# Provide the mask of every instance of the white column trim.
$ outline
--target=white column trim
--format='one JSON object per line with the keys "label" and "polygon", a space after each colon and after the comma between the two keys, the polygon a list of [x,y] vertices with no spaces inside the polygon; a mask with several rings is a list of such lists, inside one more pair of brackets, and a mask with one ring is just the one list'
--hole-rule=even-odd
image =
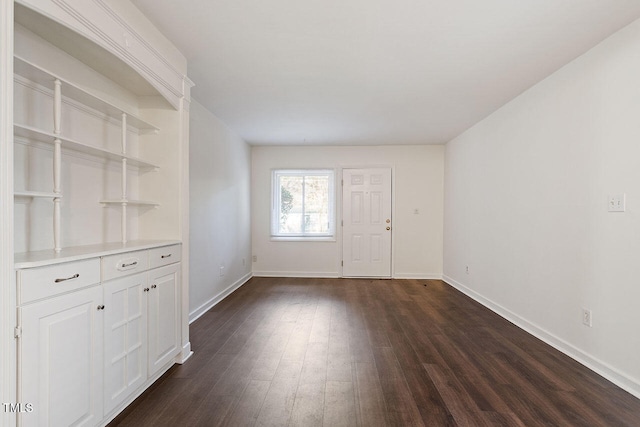
{"label": "white column trim", "polygon": [[[1,348],[0,381],[0,402],[16,402],[16,343],[13,333],[16,322],[16,307],[14,261],[13,210],[13,60],[14,27],[13,1],[4,0],[0,2],[0,92],[2,96],[0,100],[0,285],[0,344]],[[16,422],[15,414],[0,411],[0,427],[13,426]]]}
{"label": "white column trim", "polygon": [[187,96],[180,99],[180,142],[181,146],[180,153],[180,176],[183,178],[180,186],[180,238],[182,242],[181,285],[181,336],[182,352],[179,356],[178,363],[184,363],[192,354],[189,335],[189,315],[190,309],[189,286],[190,288],[189,275],[190,266],[189,259],[190,246],[189,233],[189,153],[189,122],[190,100],[189,94],[190,86],[185,86]]}

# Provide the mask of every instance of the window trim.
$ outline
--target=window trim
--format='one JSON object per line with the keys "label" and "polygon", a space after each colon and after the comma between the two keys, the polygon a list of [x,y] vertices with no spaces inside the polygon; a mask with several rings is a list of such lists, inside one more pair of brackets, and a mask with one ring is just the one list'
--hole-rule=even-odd
{"label": "window trim", "polygon": [[[332,168],[321,168],[299,169],[279,168],[277,169],[272,169],[271,178],[271,202],[270,235],[272,241],[336,241],[336,170]],[[280,176],[327,176],[329,180],[328,199],[329,230],[325,233],[278,233],[280,208],[279,208],[281,197],[280,186],[278,185]]]}

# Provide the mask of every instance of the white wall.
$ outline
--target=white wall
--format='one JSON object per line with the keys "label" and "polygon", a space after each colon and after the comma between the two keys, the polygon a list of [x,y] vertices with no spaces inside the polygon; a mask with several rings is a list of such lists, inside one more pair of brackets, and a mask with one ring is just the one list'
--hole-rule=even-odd
{"label": "white wall", "polygon": [[[199,103],[194,101],[191,105],[190,118],[190,321],[196,318],[250,278],[251,265],[250,208],[250,151],[249,146]],[[220,268],[224,264],[224,275],[220,276]]]}
{"label": "white wall", "polygon": [[[640,336],[638,332],[640,291],[640,57],[640,23],[636,21],[532,88],[448,144],[446,148],[445,181],[444,272],[447,281],[636,394],[640,397]],[[628,210],[624,213],[607,213],[607,196],[626,192]],[[592,309],[593,328],[582,325],[582,308]]]}
{"label": "white wall", "polygon": [[[341,275],[341,242],[339,233],[337,240],[332,242],[287,242],[270,240],[271,170],[275,168],[334,168],[339,172],[342,167],[388,166],[393,167],[393,277],[440,278],[442,274],[442,234],[444,146],[437,146],[291,147],[253,146],[252,151],[252,228],[253,254],[258,259],[253,264],[253,275],[274,276],[300,276],[337,277]],[[337,220],[341,219],[339,202]],[[415,209],[419,209],[419,214],[414,214]],[[340,185],[335,188],[340,193]]]}

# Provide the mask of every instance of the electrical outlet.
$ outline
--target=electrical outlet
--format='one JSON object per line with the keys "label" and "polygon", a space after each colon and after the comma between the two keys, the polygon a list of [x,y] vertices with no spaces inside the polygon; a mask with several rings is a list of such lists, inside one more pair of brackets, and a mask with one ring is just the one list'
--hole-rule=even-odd
{"label": "electrical outlet", "polygon": [[255,262],[257,262],[257,255],[253,255],[252,257],[252,261]]}
{"label": "electrical outlet", "polygon": [[465,269],[466,274],[468,275],[469,273],[469,266],[466,266]]}
{"label": "electrical outlet", "polygon": [[242,266],[244,267],[246,263],[246,259],[244,257],[242,260]]}
{"label": "electrical outlet", "polygon": [[592,327],[592,314],[591,310],[585,309],[583,307],[582,312],[582,320],[583,324],[589,327]]}
{"label": "electrical outlet", "polygon": [[225,268],[224,264],[221,264],[220,267],[220,277],[224,276],[225,272],[224,273]]}

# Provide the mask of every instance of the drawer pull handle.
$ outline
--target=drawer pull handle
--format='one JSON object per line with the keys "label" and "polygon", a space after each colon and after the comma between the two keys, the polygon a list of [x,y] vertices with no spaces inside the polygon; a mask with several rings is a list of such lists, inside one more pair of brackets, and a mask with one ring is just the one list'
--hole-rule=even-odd
{"label": "drawer pull handle", "polygon": [[156,286],[155,284],[151,286],[151,289],[153,289],[157,288],[157,284]]}
{"label": "drawer pull handle", "polygon": [[76,279],[81,275],[78,274],[76,274],[67,278],[61,278],[55,279],[54,283],[59,283],[64,281]]}
{"label": "drawer pull handle", "polygon": [[144,288],[143,291],[145,292],[149,292],[150,289],[148,288]]}
{"label": "drawer pull handle", "polygon": [[136,261],[129,263],[123,263],[121,266],[121,268],[124,268],[136,265],[139,263]]}
{"label": "drawer pull handle", "polygon": [[172,254],[167,254],[169,255],[162,255],[161,258],[162,259],[171,257]]}
{"label": "drawer pull handle", "polygon": [[105,308],[105,306],[103,305],[98,305],[97,308],[97,310],[104,310]]}

